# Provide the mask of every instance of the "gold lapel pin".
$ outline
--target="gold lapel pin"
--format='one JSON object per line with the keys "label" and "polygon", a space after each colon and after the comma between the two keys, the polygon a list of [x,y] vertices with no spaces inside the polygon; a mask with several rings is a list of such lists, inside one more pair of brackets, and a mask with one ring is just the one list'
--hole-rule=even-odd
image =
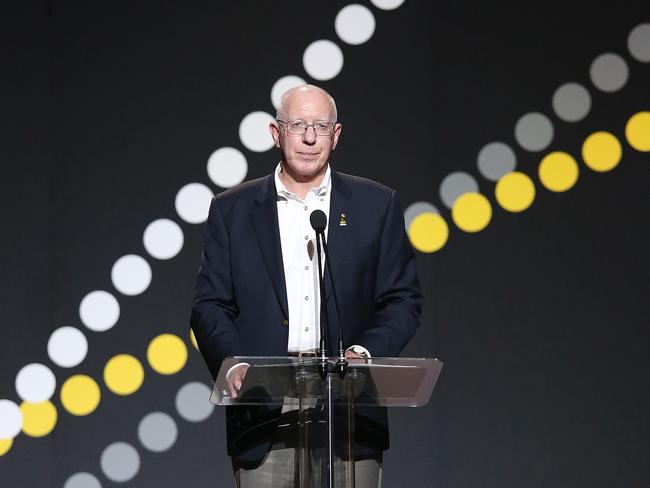
{"label": "gold lapel pin", "polygon": [[343,213],[340,214],[339,225],[341,226],[345,226],[347,225],[346,218],[345,214]]}

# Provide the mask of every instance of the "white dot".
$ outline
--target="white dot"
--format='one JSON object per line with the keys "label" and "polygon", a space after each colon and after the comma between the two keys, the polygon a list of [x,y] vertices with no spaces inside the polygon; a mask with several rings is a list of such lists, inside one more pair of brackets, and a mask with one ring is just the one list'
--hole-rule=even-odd
{"label": "white dot", "polygon": [[152,276],[151,267],[145,259],[137,255],[132,254],[123,256],[116,261],[112,268],[111,277],[113,284],[118,291],[125,295],[132,296],[140,294],[146,290],[150,284]]}
{"label": "white dot", "polygon": [[52,333],[48,341],[47,349],[50,359],[58,366],[68,368],[76,366],[84,360],[87,354],[88,348],[88,343],[86,338],[81,331],[76,328],[68,326],[64,326],[59,328]]}
{"label": "white dot", "polygon": [[214,193],[206,186],[200,183],[189,183],[179,190],[176,197],[175,202],[176,211],[183,220],[189,223],[195,224],[203,222],[207,219],[210,203]]}
{"label": "white dot", "polygon": [[256,152],[263,152],[269,150],[275,145],[269,129],[269,124],[275,119],[269,114],[262,111],[256,111],[250,113],[243,118],[239,127],[239,136],[242,143],[247,149]]}
{"label": "white dot", "polygon": [[300,86],[305,85],[306,81],[301,78],[297,76],[292,75],[288,75],[283,77],[276,81],[272,88],[271,93],[271,99],[273,106],[277,109],[279,106],[281,97],[284,93],[290,89]]}
{"label": "white dot", "polygon": [[306,49],[303,56],[303,65],[307,73],[313,78],[320,81],[329,80],[337,76],[343,67],[343,54],[340,48],[334,42],[327,40],[317,40],[310,44]]}
{"label": "white dot", "polygon": [[4,399],[0,399],[0,439],[8,439],[13,438],[21,431],[23,419],[22,413],[17,405],[12,401]]}
{"label": "white dot", "polygon": [[55,390],[56,384],[56,380],[54,375],[50,369],[43,365],[38,363],[33,363],[25,366],[19,371],[16,377],[15,384],[16,390],[20,398],[31,403],[40,403],[50,399]]}
{"label": "white dot", "polygon": [[372,4],[378,8],[384,10],[390,10],[395,9],[399,7],[403,4],[405,0],[371,0]]}
{"label": "white dot", "polygon": [[175,222],[168,219],[158,219],[149,224],[144,231],[143,238],[144,247],[151,256],[157,259],[169,259],[177,255],[182,248],[184,241],[184,237],[181,227]]}
{"label": "white dot", "polygon": [[627,44],[631,55],[637,60],[641,62],[650,62],[650,23],[644,23],[637,26],[629,33]]}
{"label": "white dot", "polygon": [[368,41],[372,36],[375,30],[375,20],[373,14],[367,7],[357,4],[351,4],[341,9],[337,15],[335,21],[335,30],[340,39],[349,44],[354,45],[362,44]]}
{"label": "white dot", "polygon": [[96,331],[105,331],[113,327],[119,318],[120,310],[119,304],[113,295],[103,290],[92,291],[82,299],[79,311],[80,318],[83,324],[90,329]]}
{"label": "white dot", "polygon": [[590,76],[593,84],[600,90],[606,92],[614,92],[620,90],[627,82],[629,75],[629,69],[625,60],[617,54],[613,53],[605,53],[595,58],[590,67]]}
{"label": "white dot", "polygon": [[231,147],[223,147],[213,152],[209,158],[207,164],[207,171],[210,178],[217,186],[224,188],[230,188],[242,182],[246,176],[248,167],[246,159],[240,151]]}

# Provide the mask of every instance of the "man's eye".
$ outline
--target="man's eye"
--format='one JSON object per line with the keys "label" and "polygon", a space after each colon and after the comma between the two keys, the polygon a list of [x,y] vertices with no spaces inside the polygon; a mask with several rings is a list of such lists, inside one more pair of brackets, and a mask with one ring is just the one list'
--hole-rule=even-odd
{"label": "man's eye", "polygon": [[294,121],[290,122],[290,127],[294,129],[301,129],[305,127],[305,123],[302,121]]}
{"label": "man's eye", "polygon": [[316,129],[319,130],[326,130],[329,128],[329,124],[324,122],[317,122],[315,125]]}

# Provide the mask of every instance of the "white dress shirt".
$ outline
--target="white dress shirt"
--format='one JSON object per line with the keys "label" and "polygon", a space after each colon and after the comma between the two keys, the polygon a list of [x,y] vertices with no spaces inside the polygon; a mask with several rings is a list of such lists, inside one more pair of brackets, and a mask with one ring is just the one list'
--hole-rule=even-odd
{"label": "white dress shirt", "polygon": [[[310,215],[315,210],[322,210],[328,218],[328,226],[325,230],[326,237],[329,224],[329,215],[331,188],[331,170],[328,166],[320,185],[309,190],[304,199],[288,190],[280,179],[281,166],[279,163],[275,171],[275,184],[277,192],[277,206],[279,229],[286,287],[289,319],[289,328],[288,351],[304,351],[318,349],[320,334],[320,301],[316,237],[310,222]],[[321,249],[322,266],[325,267],[324,254]]]}

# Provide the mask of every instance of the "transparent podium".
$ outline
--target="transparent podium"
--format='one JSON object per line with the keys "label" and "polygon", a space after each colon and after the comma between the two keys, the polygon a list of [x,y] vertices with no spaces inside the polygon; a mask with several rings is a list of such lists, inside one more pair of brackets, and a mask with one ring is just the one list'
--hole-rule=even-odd
{"label": "transparent podium", "polygon": [[[293,440],[291,446],[298,448],[295,478],[300,487],[354,488],[354,468],[355,408],[360,407],[419,407],[428,403],[443,364],[436,359],[418,358],[380,358],[348,360],[348,366],[342,379],[337,372],[326,372],[335,370],[337,358],[330,358],[324,366],[321,358],[307,357],[229,357],[222,364],[210,400],[215,405],[275,405],[282,409],[278,424]],[[246,363],[250,365],[238,397],[232,399],[227,388],[226,372],[237,363]]]}

